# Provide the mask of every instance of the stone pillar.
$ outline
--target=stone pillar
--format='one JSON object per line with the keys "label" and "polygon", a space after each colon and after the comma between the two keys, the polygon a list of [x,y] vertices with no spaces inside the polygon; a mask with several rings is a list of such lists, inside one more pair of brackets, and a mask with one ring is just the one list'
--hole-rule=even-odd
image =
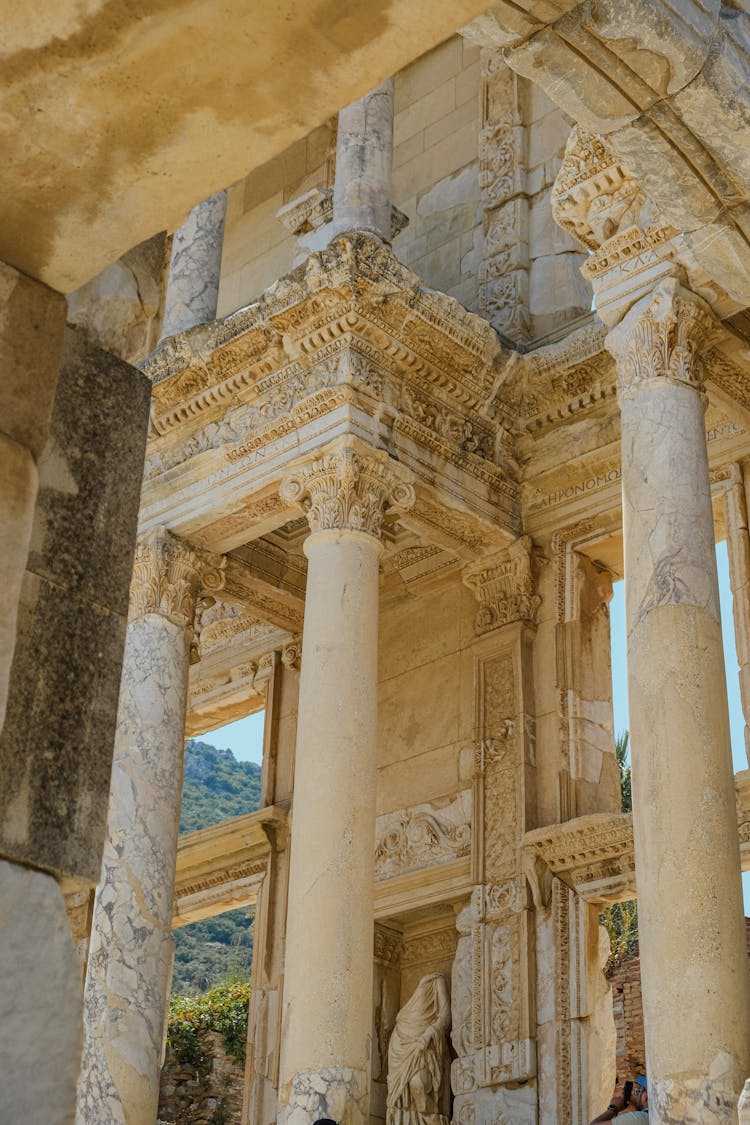
{"label": "stone pillar", "polygon": [[622,467],[630,728],[633,768],[634,828],[643,995],[649,1074],[649,1108],[652,1122],[736,1122],[738,1098],[750,1066],[750,995],[740,879],[739,854],[714,546],[714,535],[704,423],[705,400],[699,354],[713,335],[714,323],[705,303],[669,277],[635,305],[608,337],[608,346],[617,359],[622,427]]}
{"label": "stone pillar", "polygon": [[0,262],[0,543],[0,584],[3,594],[0,604],[0,729],[5,716],[9,678],[15,642],[18,606],[29,547],[38,483],[37,462],[47,440],[62,350],[66,307],[64,297]]}
{"label": "stone pillar", "polygon": [[393,82],[392,78],[339,112],[333,202],[333,228],[335,233],[352,230],[370,230],[388,243],[391,239],[391,180],[393,149]]}
{"label": "stone pillar", "polygon": [[739,682],[745,726],[744,731],[746,754],[750,765],[750,667],[750,535],[748,524],[745,483],[741,466],[733,464],[730,486],[724,497],[724,505],[727,539],[730,582],[733,598],[733,614],[737,655],[739,667]]}
{"label": "stone pillar", "polygon": [[304,546],[309,559],[298,717],[290,866],[279,1094],[279,1121],[287,1125],[308,1125],[328,1116],[343,1125],[361,1125],[368,1121],[373,970],[373,901],[376,765],[378,582],[381,523],[386,506],[410,507],[414,494],[405,470],[382,454],[358,445],[338,444],[283,484],[282,496],[304,504],[312,532]]}
{"label": "stone pillar", "polygon": [[156,1120],[165,1010],[171,972],[174,881],[181,791],[189,649],[196,598],[201,587],[214,592],[224,580],[218,558],[190,549],[161,528],[146,534],[136,549],[111,783],[107,837],[94,907],[84,999],[84,1050],[78,1097],[77,1125],[146,1125]]}
{"label": "stone pillar", "polygon": [[216,315],[227,198],[227,190],[222,190],[197,205],[190,213],[184,224],[174,233],[162,331],[162,338],[214,320]]}

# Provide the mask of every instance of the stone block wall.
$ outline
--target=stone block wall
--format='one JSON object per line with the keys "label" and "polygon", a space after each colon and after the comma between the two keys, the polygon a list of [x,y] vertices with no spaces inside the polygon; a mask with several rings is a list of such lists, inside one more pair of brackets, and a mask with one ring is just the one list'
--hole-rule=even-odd
{"label": "stone block wall", "polygon": [[177,1060],[172,1050],[168,1049],[161,1075],[159,1106],[159,1123],[166,1125],[240,1125],[244,1083],[244,1067],[227,1056],[221,1035],[210,1031],[201,1033],[201,1046],[212,1059],[211,1071],[205,1076],[198,1073],[196,1069]]}
{"label": "stone block wall", "polygon": [[315,187],[332,187],[335,163],[336,123],[335,117],[295,143],[278,156],[257,168],[229,189],[217,314],[222,317],[254,300],[280,277],[291,270],[298,247],[296,237],[288,232],[275,215],[282,206]]}
{"label": "stone block wall", "polygon": [[480,51],[457,35],[420,58],[396,75],[394,93],[394,134],[393,201],[410,219],[409,225],[394,241],[394,253],[430,285],[456,298],[471,311],[478,311],[477,274],[482,241],[478,148],[480,120]]}

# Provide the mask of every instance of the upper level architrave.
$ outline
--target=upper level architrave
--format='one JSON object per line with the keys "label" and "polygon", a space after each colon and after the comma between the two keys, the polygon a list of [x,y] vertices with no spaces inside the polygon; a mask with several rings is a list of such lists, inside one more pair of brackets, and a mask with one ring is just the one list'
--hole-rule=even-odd
{"label": "upper level architrave", "polygon": [[447,296],[427,289],[378,239],[365,234],[343,235],[272,287],[259,302],[221,321],[169,339],[143,366],[154,382],[152,423],[142,501],[142,527],[164,521],[194,542],[226,551],[281,526],[298,513],[278,496],[279,483],[295,461],[318,452],[338,436],[352,435],[391,454],[414,472],[417,503],[408,516],[408,526],[421,529],[427,539],[467,554],[506,545],[521,528],[509,416],[493,391],[508,357],[490,326]]}

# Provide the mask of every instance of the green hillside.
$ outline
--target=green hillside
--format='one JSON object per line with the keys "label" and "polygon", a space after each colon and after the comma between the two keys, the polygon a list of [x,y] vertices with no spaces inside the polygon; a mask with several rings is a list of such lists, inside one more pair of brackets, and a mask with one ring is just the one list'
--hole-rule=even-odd
{"label": "green hillside", "polygon": [[[260,802],[260,767],[253,763],[237,761],[231,750],[223,750],[201,741],[191,740],[187,742],[180,825],[180,833],[194,831],[257,810]],[[172,995],[199,994],[228,978],[248,978],[252,953],[252,911],[242,908],[175,930],[175,957]]]}

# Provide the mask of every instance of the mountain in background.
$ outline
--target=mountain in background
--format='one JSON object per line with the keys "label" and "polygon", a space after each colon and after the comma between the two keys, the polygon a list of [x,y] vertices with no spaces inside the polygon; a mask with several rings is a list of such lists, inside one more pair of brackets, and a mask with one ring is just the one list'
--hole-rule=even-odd
{"label": "mountain in background", "polygon": [[[256,810],[260,803],[260,767],[254,763],[237,761],[230,749],[219,749],[203,741],[189,740],[186,745],[184,778],[179,833],[191,832]],[[175,930],[175,956],[172,992],[180,995],[201,993],[228,978],[248,978],[252,954],[252,910],[241,908]]]}

